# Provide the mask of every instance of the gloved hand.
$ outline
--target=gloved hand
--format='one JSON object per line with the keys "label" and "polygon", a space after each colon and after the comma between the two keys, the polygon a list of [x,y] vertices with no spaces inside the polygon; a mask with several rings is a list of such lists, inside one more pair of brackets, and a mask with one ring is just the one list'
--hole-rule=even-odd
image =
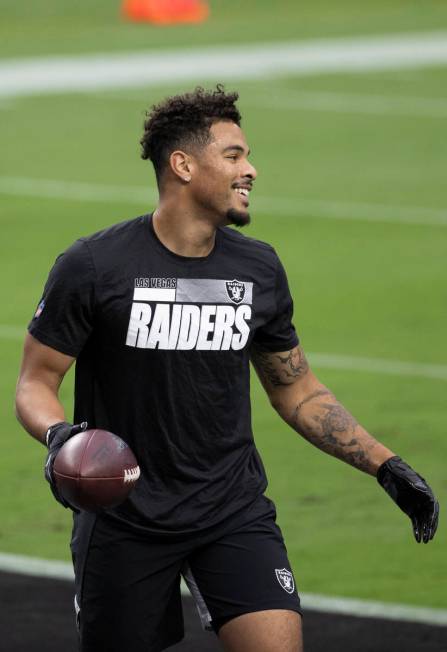
{"label": "gloved hand", "polygon": [[46,443],[48,450],[45,466],[45,478],[49,483],[53,494],[57,501],[65,507],[71,507],[67,501],[59,494],[54,480],[53,467],[55,459],[60,449],[66,441],[75,435],[86,430],[88,425],[86,421],[77,425],[73,425],[66,422],[60,422],[51,426],[46,433]]}
{"label": "gloved hand", "polygon": [[411,519],[415,538],[418,543],[422,542],[427,543],[434,537],[438,523],[439,505],[431,489],[424,479],[399,457],[395,456],[389,459],[380,466],[377,473],[377,480],[394,501]]}

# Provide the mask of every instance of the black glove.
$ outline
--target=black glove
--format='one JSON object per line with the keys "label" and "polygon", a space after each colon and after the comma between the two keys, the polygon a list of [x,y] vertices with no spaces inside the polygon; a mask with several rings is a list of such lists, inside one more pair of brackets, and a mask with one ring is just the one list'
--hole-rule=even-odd
{"label": "black glove", "polygon": [[49,483],[53,494],[57,501],[65,507],[71,507],[67,501],[61,496],[57,489],[53,473],[53,467],[55,459],[60,449],[66,441],[75,435],[86,430],[88,425],[86,421],[77,425],[73,425],[66,422],[60,422],[51,426],[46,433],[46,443],[48,450],[45,466],[45,478]]}
{"label": "black glove", "polygon": [[431,489],[424,479],[399,457],[395,456],[389,459],[379,467],[377,474],[377,480],[394,501],[411,519],[415,538],[418,543],[422,542],[427,543],[434,537],[438,523],[439,505]]}

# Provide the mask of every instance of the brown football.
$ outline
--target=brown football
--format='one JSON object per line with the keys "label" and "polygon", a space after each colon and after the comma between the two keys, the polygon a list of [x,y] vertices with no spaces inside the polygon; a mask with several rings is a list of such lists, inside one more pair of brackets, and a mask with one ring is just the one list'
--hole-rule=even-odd
{"label": "brown football", "polygon": [[82,510],[93,511],[118,506],[128,497],[140,475],[140,469],[133,453],[129,446],[118,436],[110,432],[99,429],[92,429],[78,434],[70,438],[61,448],[54,462],[53,471],[57,489],[71,506]]}

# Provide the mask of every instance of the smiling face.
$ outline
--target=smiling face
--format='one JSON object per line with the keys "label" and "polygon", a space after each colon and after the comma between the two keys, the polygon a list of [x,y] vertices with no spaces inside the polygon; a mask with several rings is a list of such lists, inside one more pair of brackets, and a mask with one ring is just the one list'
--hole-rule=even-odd
{"label": "smiling face", "polygon": [[250,152],[244,135],[240,127],[231,121],[218,121],[210,127],[211,142],[199,150],[191,159],[191,180],[189,186],[189,191],[195,203],[199,205],[202,211],[214,216],[217,224],[234,224],[238,226],[242,226],[250,222],[249,208],[249,194],[257,174],[256,170],[247,159]]}

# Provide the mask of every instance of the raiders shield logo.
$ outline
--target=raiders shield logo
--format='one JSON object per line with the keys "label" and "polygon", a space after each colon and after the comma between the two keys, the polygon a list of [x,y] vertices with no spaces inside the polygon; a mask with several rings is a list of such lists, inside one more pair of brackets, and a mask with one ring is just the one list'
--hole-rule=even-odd
{"label": "raiders shield logo", "polygon": [[229,298],[235,303],[238,304],[242,302],[244,298],[245,294],[245,284],[235,279],[231,281],[226,281],[226,287]]}
{"label": "raiders shield logo", "polygon": [[284,568],[285,569],[275,569],[276,576],[281,587],[289,594],[293,593],[294,589],[294,581],[292,573],[288,570]]}

